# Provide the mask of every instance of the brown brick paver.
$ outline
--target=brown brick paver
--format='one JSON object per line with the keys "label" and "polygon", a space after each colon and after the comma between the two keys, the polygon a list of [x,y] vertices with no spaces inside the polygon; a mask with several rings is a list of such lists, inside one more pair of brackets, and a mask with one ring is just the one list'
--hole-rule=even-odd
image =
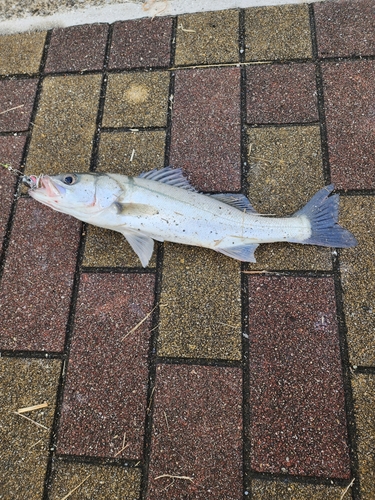
{"label": "brown brick paver", "polygon": [[133,176],[164,165],[182,169],[194,187],[204,192],[246,193],[259,213],[286,216],[301,208],[317,190],[333,181],[340,196],[340,222],[357,236],[359,246],[345,250],[290,244],[259,245],[256,264],[242,264],[208,249],[158,242],[149,264],[145,269],[121,234],[83,223],[35,202],[4,167],[0,172],[0,432],[0,500],[116,499],[185,499],[374,500],[374,308],[374,100],[375,86],[374,3],[369,0],[347,1],[261,7],[144,18],[0,36],[0,162],[33,174],[73,171],[115,172]]}
{"label": "brown brick paver", "polygon": [[373,55],[375,47],[375,6],[374,2],[367,0],[357,0],[354,2],[347,1],[341,2],[324,2],[314,4],[314,9],[317,33],[318,47],[320,57],[363,55]]}

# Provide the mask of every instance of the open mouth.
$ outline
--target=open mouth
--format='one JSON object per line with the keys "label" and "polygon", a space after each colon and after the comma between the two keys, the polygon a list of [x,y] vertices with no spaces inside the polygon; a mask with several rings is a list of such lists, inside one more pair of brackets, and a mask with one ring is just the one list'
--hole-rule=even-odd
{"label": "open mouth", "polygon": [[24,179],[24,183],[28,185],[31,191],[39,190],[39,192],[44,194],[48,197],[56,197],[61,195],[64,188],[56,185],[48,175],[42,175],[37,176],[31,175]]}

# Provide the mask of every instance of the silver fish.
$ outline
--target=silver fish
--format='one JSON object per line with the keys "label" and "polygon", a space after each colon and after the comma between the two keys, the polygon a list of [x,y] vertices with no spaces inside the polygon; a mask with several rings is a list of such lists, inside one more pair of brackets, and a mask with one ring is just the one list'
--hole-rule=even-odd
{"label": "silver fish", "polygon": [[159,170],[154,170],[142,174],[138,177],[107,173],[70,173],[53,176],[29,176],[32,187],[29,191],[30,196],[53,209],[70,215],[85,222],[122,233],[138,256],[143,266],[147,266],[153,252],[154,240],[172,242],[209,248],[240,261],[255,262],[254,251],[260,243],[289,242],[342,248],[355,246],[357,242],[353,235],[338,224],[339,196],[330,194],[334,189],[333,185],[324,187],[300,210],[289,217],[266,217],[257,213],[244,195],[228,193],[216,194],[203,194],[194,189],[183,175],[181,170],[168,167]]}

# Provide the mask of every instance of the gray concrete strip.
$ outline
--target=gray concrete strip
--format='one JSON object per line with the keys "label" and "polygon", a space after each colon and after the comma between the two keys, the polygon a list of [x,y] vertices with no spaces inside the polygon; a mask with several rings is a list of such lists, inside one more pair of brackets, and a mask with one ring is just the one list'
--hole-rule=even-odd
{"label": "gray concrete strip", "polygon": [[85,0],[73,1],[71,6],[62,6],[60,0],[49,0],[40,4],[32,0],[5,0],[0,7],[0,35],[55,28],[102,22],[111,23],[116,21],[158,16],[178,15],[188,13],[210,11],[237,8],[245,8],[257,6],[275,5],[301,3],[308,3],[308,0],[158,0],[149,0],[145,1],[137,0],[125,0],[121,1],[113,0]]}

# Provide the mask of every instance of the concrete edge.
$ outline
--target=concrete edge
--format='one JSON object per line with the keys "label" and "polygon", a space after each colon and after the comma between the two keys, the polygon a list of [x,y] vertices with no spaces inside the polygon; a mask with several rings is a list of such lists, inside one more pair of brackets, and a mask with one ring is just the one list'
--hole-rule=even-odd
{"label": "concrete edge", "polygon": [[5,20],[0,20],[0,35],[33,31],[39,31],[51,29],[57,27],[65,27],[96,23],[111,23],[122,20],[128,20],[149,17],[175,15],[207,11],[226,10],[236,8],[243,8],[276,5],[310,3],[315,0],[164,0],[152,2],[146,9],[147,2],[141,3],[135,3],[131,1],[124,3],[114,3],[96,7],[88,6],[82,9],[71,9],[45,16],[34,16],[30,15],[22,18],[13,18]]}

